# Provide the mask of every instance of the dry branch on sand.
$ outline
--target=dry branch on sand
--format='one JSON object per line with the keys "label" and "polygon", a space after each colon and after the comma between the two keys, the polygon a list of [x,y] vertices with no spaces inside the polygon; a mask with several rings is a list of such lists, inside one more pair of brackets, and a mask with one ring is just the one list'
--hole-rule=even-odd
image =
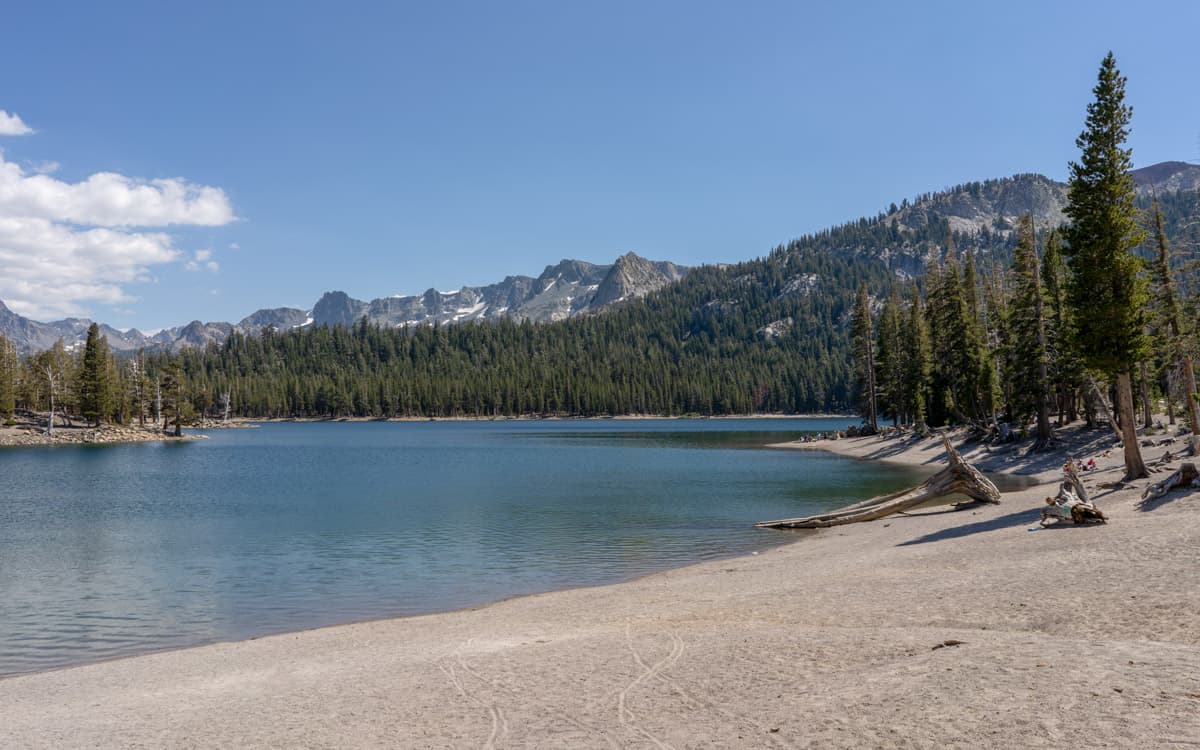
{"label": "dry branch on sand", "polygon": [[950,464],[917,487],[874,498],[827,513],[807,517],[760,522],[755,526],[770,528],[821,528],[851,523],[869,521],[914,508],[941,497],[956,493],[965,495],[978,502],[997,504],[1000,500],[1000,493],[993,483],[963,459],[943,434],[942,438]]}
{"label": "dry branch on sand", "polygon": [[1195,464],[1190,462],[1181,464],[1179,469],[1165,479],[1147,486],[1143,493],[1138,506],[1144,506],[1164,496],[1172,489],[1187,487],[1200,487],[1200,473]]}

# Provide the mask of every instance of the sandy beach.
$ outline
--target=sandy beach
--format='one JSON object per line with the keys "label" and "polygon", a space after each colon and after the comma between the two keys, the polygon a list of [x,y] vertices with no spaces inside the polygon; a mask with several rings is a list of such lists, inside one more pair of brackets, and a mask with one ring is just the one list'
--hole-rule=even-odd
{"label": "sandy beach", "polygon": [[[1145,481],[1124,489],[1101,488],[1121,475],[1111,433],[1070,431],[1066,453],[1032,455],[964,446],[964,455],[981,468],[1059,477],[1064,456],[1095,458],[1101,467],[1083,478],[1111,522],[1105,525],[1040,529],[1039,508],[1053,485],[1004,494],[1001,505],[930,511],[816,532],[785,532],[797,541],[758,555],[697,565],[618,585],[524,597],[468,611],[350,625],[156,654],[0,680],[0,747],[27,748],[527,748],[894,748],[1200,748],[1200,490],[1178,490],[1144,510],[1134,507]],[[870,438],[820,443],[821,448],[859,457],[935,465],[942,455],[937,441]],[[1144,448],[1153,461],[1170,447]]]}

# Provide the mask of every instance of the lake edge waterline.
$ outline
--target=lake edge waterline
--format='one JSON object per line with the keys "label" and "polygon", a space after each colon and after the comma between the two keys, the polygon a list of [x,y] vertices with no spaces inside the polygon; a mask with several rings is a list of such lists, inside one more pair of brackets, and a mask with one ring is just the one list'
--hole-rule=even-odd
{"label": "lake edge waterline", "polygon": [[[614,558],[599,544],[599,552],[609,560],[607,571],[599,574],[589,568],[598,553],[596,544],[585,538],[583,542],[592,546],[581,562],[574,559],[574,550],[569,550],[566,559],[574,564],[572,568],[555,575],[529,576],[528,571],[517,570],[513,577],[525,576],[524,584],[513,588],[482,592],[478,589],[459,592],[456,599],[416,603],[397,600],[385,608],[373,606],[365,610],[354,606],[342,607],[338,604],[348,601],[338,590],[337,581],[328,584],[329,601],[322,600],[316,591],[301,591],[307,601],[293,602],[267,611],[272,623],[264,626],[255,621],[249,625],[233,611],[223,615],[223,622],[231,626],[219,631],[200,635],[187,629],[197,622],[196,618],[181,620],[180,635],[152,629],[152,636],[135,647],[126,645],[117,653],[93,653],[82,658],[44,662],[18,669],[6,668],[5,673],[22,673],[106,659],[127,654],[152,652],[196,645],[202,643],[230,642],[256,638],[273,633],[295,632],[332,625],[475,608],[494,602],[537,593],[574,588],[584,588],[634,580],[655,572],[672,569],[708,560],[726,559],[788,543],[790,538],[774,538],[774,532],[753,529],[755,537],[749,545],[746,540],[747,531],[760,514],[748,515],[734,526],[716,517],[716,528],[709,527],[701,536],[690,537],[687,529],[681,531],[676,522],[653,511],[649,520],[655,523],[668,523],[661,531],[664,537],[661,541],[652,527],[634,530],[646,541],[634,540],[635,546]],[[756,450],[744,451],[744,434],[748,428],[743,425],[722,425],[717,436],[708,426],[714,422],[687,420],[687,428],[681,432],[673,427],[664,430],[662,421],[655,421],[653,425],[635,424],[631,430],[629,421],[618,425],[605,421],[584,423],[576,421],[556,424],[549,431],[542,429],[542,422],[526,423],[518,437],[527,450],[537,446],[536,454],[544,449],[545,444],[551,445],[560,457],[566,452],[583,450],[589,456],[597,452],[615,451],[628,459],[637,460],[640,456],[643,467],[648,463],[657,467],[659,461],[671,463],[684,457],[693,462],[684,466],[711,464],[714,460],[736,468],[769,452],[758,450],[764,444],[761,440],[753,446]],[[104,465],[122,451],[137,453],[142,458],[159,456],[178,457],[185,466],[221,446],[219,440],[214,443],[208,442],[174,446],[110,446],[32,453],[41,456],[54,456],[68,459],[73,456],[86,458],[91,464]],[[343,426],[281,425],[276,435],[302,438],[314,435],[313,430],[327,438],[331,427],[342,437],[365,430],[395,429],[396,425],[389,423],[371,428],[356,424]],[[258,436],[275,432],[269,425],[262,430],[238,431],[238,445],[228,447],[228,455],[250,454],[264,449]],[[353,558],[357,555],[351,543],[351,558],[346,558],[347,548],[339,542],[331,548],[324,544],[307,550],[336,560],[339,555],[352,566],[362,562]],[[428,431],[418,426],[407,428],[418,430],[424,439],[439,435],[453,442],[462,425],[445,423]],[[97,609],[89,612],[78,611],[91,618],[125,616],[119,604],[109,610]],[[25,627],[35,627],[41,624],[36,607],[27,607]],[[669,558],[655,558],[652,550],[667,543],[668,538],[674,539]],[[739,447],[733,454],[725,447],[712,447],[711,440],[726,441],[731,434]],[[618,493],[644,484],[649,477],[637,475],[631,479],[627,477],[625,490],[617,486]],[[489,432],[495,431],[507,441],[512,438],[502,426],[484,428]],[[728,484],[741,478],[718,476],[719,470],[711,480]],[[525,560],[498,560],[497,565],[523,565]],[[87,512],[100,513],[99,520],[107,521],[103,514],[110,509],[83,508]],[[708,547],[696,548],[692,538],[709,539]],[[87,607],[95,608],[97,600],[103,601],[104,597],[92,594]],[[214,500],[220,506],[221,498],[214,496],[212,500],[204,499],[202,511]],[[557,510],[553,503],[543,505],[543,512],[553,513]],[[328,575],[329,569],[317,567],[315,576]],[[741,537],[742,541],[732,545],[728,544],[730,536]],[[186,508],[181,520],[189,520],[188,513],[199,511]],[[69,622],[74,631],[79,633],[78,622]],[[142,533],[140,529],[127,534],[135,537]],[[176,608],[191,603],[175,601]],[[154,596],[166,596],[171,592],[160,591]],[[139,616],[145,619],[150,613],[139,611]],[[468,426],[472,434],[478,434],[476,427]],[[635,466],[628,470],[636,473],[641,467]],[[110,525],[123,532],[119,523]],[[556,491],[551,499],[557,499],[561,493]],[[313,600],[317,602],[318,610],[313,610]],[[720,544],[712,545],[712,540],[718,540]],[[144,538],[138,538],[136,543],[141,544]],[[118,508],[118,515],[126,510]],[[357,509],[350,507],[351,515]],[[255,444],[248,447],[247,440]],[[171,617],[179,616],[176,610]],[[706,466],[705,470],[717,471]],[[846,458],[838,461],[848,463]],[[596,527],[602,531],[606,526]],[[199,618],[207,622],[212,619]]]}

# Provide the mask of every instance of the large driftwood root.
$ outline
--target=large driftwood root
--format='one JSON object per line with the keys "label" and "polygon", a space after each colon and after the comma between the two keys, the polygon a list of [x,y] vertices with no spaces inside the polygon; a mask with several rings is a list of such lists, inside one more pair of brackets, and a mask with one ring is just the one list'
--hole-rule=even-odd
{"label": "large driftwood root", "polygon": [[1047,527],[1051,522],[1060,523],[1069,520],[1075,524],[1083,524],[1092,522],[1107,523],[1107,517],[1088,498],[1085,489],[1073,469],[1069,468],[1057,496],[1046,498],[1046,505],[1042,508],[1040,524]]}
{"label": "large driftwood root", "polygon": [[1181,465],[1179,469],[1165,479],[1147,486],[1138,505],[1144,506],[1164,496],[1172,489],[1188,487],[1200,487],[1200,473],[1194,463],[1188,462]]}
{"label": "large driftwood root", "polygon": [[1000,502],[1000,493],[993,483],[963,459],[943,434],[942,439],[949,458],[949,465],[935,474],[919,486],[895,493],[874,498],[827,513],[807,517],[760,522],[755,526],[769,528],[821,528],[851,523],[869,521],[914,508],[941,497],[956,493],[965,495],[976,501],[996,504]]}

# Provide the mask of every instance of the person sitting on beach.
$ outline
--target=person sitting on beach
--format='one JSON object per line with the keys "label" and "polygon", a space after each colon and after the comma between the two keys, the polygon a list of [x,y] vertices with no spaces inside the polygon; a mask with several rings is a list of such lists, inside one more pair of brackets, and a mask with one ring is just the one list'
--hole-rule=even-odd
{"label": "person sitting on beach", "polygon": [[1089,460],[1086,469],[1088,471],[1096,471],[1096,463],[1094,458]]}

